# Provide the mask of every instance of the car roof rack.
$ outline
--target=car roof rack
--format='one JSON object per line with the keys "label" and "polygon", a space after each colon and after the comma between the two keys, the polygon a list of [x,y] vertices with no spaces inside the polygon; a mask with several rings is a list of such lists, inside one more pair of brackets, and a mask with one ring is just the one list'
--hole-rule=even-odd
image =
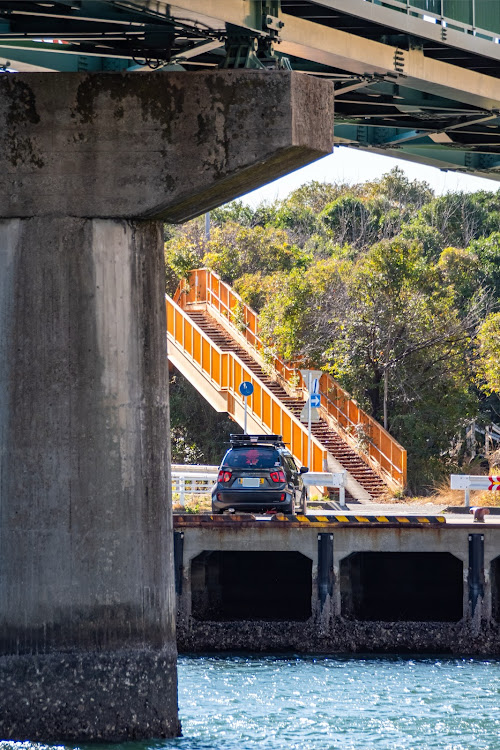
{"label": "car roof rack", "polygon": [[252,435],[244,434],[230,434],[230,442],[232,446],[243,445],[252,445],[264,443],[270,443],[275,446],[284,447],[285,445],[281,435],[256,434]]}

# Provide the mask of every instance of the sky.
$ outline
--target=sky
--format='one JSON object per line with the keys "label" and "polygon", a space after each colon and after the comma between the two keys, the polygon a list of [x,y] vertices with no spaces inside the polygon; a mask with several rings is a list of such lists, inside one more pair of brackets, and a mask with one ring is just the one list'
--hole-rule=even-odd
{"label": "sky", "polygon": [[240,199],[245,203],[255,208],[261,202],[272,202],[277,199],[284,199],[291,192],[305,183],[315,180],[321,182],[341,182],[354,183],[377,179],[397,165],[405,172],[410,180],[426,180],[437,194],[456,191],[471,192],[481,190],[495,191],[500,189],[500,182],[454,172],[444,172],[436,168],[346,147],[335,147],[334,153],[246,195]]}

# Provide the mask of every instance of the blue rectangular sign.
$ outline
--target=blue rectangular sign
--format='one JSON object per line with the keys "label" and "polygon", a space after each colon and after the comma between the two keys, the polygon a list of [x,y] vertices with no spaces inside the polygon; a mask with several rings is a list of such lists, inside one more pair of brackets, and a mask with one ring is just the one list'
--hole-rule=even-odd
{"label": "blue rectangular sign", "polygon": [[310,403],[312,408],[319,408],[321,405],[321,397],[319,393],[314,393],[310,395]]}

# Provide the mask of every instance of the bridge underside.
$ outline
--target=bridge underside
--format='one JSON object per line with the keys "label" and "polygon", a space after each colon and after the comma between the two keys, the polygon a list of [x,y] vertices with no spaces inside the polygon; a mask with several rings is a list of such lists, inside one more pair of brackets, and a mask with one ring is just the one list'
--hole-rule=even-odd
{"label": "bridge underside", "polygon": [[148,0],[137,0],[133,3],[60,0],[52,3],[0,1],[0,69],[84,71],[160,69],[196,71],[219,67],[287,67],[334,81],[336,102],[335,143],[432,165],[444,169],[479,174],[496,180],[500,179],[500,43],[500,11],[486,0],[469,0],[459,3],[448,0],[415,0],[413,4],[395,0],[383,4],[375,0],[179,0],[175,4]]}

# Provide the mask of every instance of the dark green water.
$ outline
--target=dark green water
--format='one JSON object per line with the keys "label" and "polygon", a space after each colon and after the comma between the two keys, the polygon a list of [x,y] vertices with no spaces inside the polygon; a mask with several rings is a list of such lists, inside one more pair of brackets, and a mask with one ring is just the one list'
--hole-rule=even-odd
{"label": "dark green water", "polygon": [[[443,750],[500,750],[500,662],[493,660],[430,658],[362,658],[247,656],[184,656],[179,658],[179,702],[184,738],[168,741],[119,745],[120,750],[243,750],[257,748],[265,750],[326,750],[333,747],[348,750],[425,750],[432,748]],[[0,750],[36,750],[30,743],[6,743],[0,743]]]}

